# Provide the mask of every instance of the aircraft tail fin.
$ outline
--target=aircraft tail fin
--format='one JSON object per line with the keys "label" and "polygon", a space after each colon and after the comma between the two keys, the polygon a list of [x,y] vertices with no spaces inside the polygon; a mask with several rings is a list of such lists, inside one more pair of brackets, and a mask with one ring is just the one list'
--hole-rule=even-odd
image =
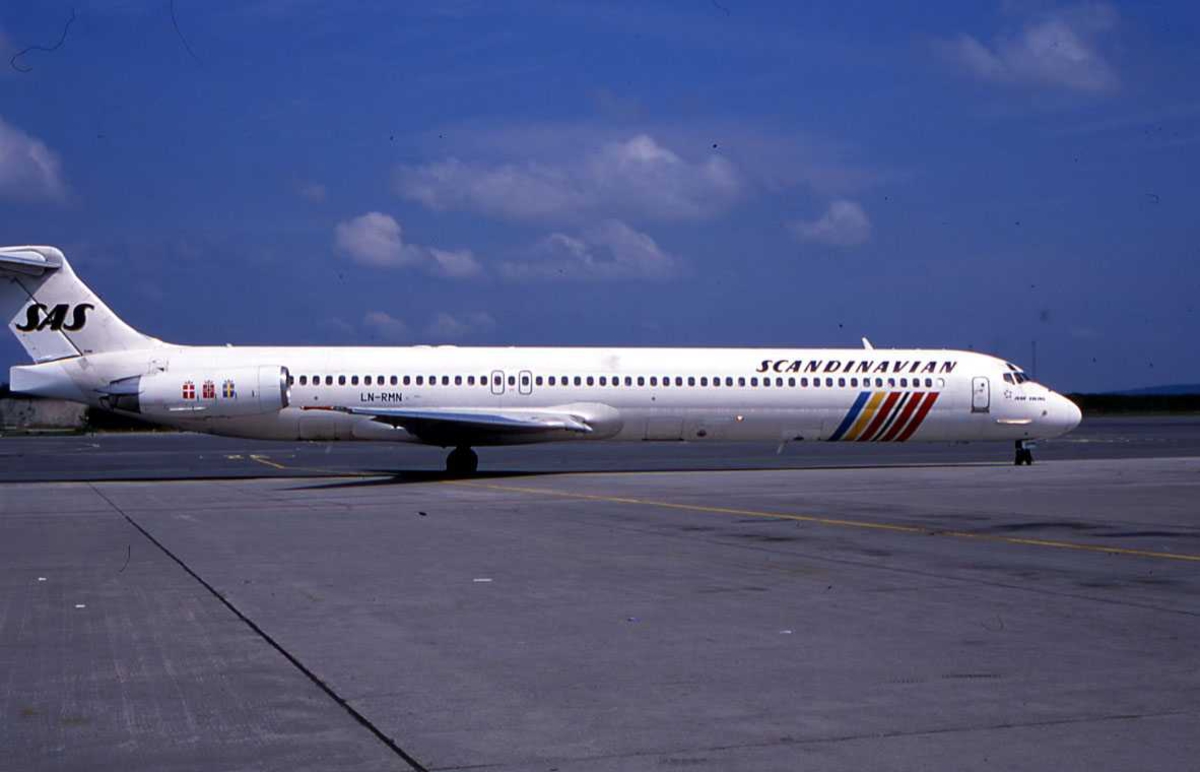
{"label": "aircraft tail fin", "polygon": [[163,345],[161,341],[138,332],[124,322],[77,277],[61,251],[49,246],[0,247],[0,310],[10,329],[34,361],[41,362],[93,353],[141,349]]}

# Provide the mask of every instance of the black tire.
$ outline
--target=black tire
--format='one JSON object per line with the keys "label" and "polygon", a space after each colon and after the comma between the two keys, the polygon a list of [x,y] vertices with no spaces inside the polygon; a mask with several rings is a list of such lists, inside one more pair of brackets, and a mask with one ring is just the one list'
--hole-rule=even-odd
{"label": "black tire", "polygon": [[449,454],[446,461],[446,470],[448,474],[460,476],[470,475],[476,472],[478,467],[478,456],[470,447],[458,447]]}

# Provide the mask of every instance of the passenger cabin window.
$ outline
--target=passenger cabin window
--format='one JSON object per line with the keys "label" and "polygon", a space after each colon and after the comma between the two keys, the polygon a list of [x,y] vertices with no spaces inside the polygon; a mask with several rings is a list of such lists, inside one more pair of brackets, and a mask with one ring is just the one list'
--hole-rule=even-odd
{"label": "passenger cabin window", "polygon": [[463,383],[463,379],[461,375],[456,375],[454,378],[454,382],[456,386],[461,386]]}
{"label": "passenger cabin window", "polygon": [[420,386],[424,384],[424,377],[420,375],[417,375],[415,381],[416,379],[416,386]]}
{"label": "passenger cabin window", "polygon": [[307,385],[307,376],[305,375],[301,375],[299,379],[299,382],[301,386]]}
{"label": "passenger cabin window", "polygon": [[656,376],[651,376],[649,380],[650,386],[654,387],[654,386],[658,386],[657,381],[658,380]]}
{"label": "passenger cabin window", "polygon": [[390,377],[390,385],[394,386],[398,385],[398,378],[395,374]]}
{"label": "passenger cabin window", "polygon": [[338,384],[341,385],[345,385],[346,383],[346,376],[344,375],[339,375],[338,378]]}
{"label": "passenger cabin window", "polygon": [[373,380],[372,376],[367,375],[369,376],[365,376],[364,381],[364,385],[368,386],[372,385]]}

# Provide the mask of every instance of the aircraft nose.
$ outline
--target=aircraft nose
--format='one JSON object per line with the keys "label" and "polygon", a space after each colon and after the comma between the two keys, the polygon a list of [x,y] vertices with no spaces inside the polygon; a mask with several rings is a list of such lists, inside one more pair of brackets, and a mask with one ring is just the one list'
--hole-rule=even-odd
{"label": "aircraft nose", "polygon": [[1056,394],[1056,408],[1055,412],[1060,421],[1063,435],[1075,429],[1080,423],[1082,419],[1082,413],[1079,407],[1069,399],[1059,394]]}

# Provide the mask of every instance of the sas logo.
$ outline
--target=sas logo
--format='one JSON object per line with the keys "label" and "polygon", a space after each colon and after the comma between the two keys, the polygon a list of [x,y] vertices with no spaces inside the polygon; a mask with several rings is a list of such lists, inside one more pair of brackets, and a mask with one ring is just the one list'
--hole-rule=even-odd
{"label": "sas logo", "polygon": [[[73,307],[68,304],[58,304],[51,308],[41,303],[34,303],[26,308],[26,319],[24,323],[19,325],[14,325],[17,330],[24,332],[42,331],[48,329],[54,331],[75,332],[81,330],[87,323],[87,312],[94,309],[94,305],[87,303],[78,304]],[[68,314],[70,314],[70,322],[68,323]]]}

